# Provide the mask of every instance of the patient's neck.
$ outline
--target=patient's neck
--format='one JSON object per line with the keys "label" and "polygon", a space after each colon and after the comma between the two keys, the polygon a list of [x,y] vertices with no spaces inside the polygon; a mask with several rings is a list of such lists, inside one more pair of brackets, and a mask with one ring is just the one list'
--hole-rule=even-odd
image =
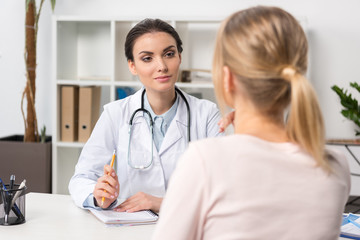
{"label": "patient's neck", "polygon": [[242,111],[235,110],[234,128],[236,134],[246,134],[254,136],[268,141],[275,142],[287,142],[289,141],[284,124],[282,121],[277,122],[271,119],[267,118],[260,114],[256,112],[252,111],[248,111],[243,109]]}

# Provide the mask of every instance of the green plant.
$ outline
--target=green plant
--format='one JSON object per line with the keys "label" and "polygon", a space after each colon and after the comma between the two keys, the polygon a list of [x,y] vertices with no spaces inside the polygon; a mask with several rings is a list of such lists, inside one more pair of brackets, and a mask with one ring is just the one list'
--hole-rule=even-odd
{"label": "green plant", "polygon": [[46,127],[45,124],[41,130],[41,135],[40,140],[41,138],[41,143],[45,143],[46,139]]}
{"label": "green plant", "polygon": [[[41,0],[39,10],[37,13],[36,0],[25,0],[26,11],[25,28],[25,50],[24,55],[26,70],[26,86],[23,92],[21,102],[21,109],[24,121],[25,128],[24,139],[25,142],[39,142],[40,140],[38,130],[36,113],[35,106],[35,100],[36,86],[35,82],[36,78],[36,46],[37,40],[38,24],[44,0]],[[23,108],[23,103],[25,96],[27,103],[27,108],[26,117]],[[54,9],[56,0],[51,0],[52,11]]]}
{"label": "green plant", "polygon": [[[340,88],[336,85],[335,85],[330,88],[336,92],[340,99],[340,103],[345,108],[341,110],[341,114],[346,118],[352,121],[360,128],[360,106],[358,105],[358,101],[354,98],[352,97],[351,93],[348,93],[347,90]],[[360,86],[355,82],[351,83],[350,82],[350,86],[355,89],[360,93]],[[356,130],[355,129],[356,135],[355,133],[356,136],[360,135],[360,131]]]}

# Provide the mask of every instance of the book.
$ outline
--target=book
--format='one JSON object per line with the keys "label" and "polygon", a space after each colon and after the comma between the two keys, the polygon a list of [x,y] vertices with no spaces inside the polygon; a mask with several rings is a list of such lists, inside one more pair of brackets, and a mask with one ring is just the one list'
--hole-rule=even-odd
{"label": "book", "polygon": [[134,225],[151,224],[155,223],[158,219],[158,215],[153,212],[149,210],[145,210],[131,213],[125,212],[118,212],[114,210],[105,210],[89,209],[90,212],[101,221],[106,224],[113,224]]}
{"label": "book", "polygon": [[117,95],[117,99],[122,99],[134,94],[136,92],[134,88],[128,87],[117,87],[116,90]]}
{"label": "book", "polygon": [[360,216],[350,213],[348,214],[343,214],[343,218],[341,226],[341,232],[340,237],[343,237],[353,239],[360,239]]}

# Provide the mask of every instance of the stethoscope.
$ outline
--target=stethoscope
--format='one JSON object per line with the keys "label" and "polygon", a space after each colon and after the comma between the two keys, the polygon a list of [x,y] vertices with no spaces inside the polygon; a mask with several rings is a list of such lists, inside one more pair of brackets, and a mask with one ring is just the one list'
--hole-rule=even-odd
{"label": "stethoscope", "polygon": [[[128,162],[129,166],[135,169],[145,169],[151,166],[153,162],[153,151],[154,133],[153,131],[154,127],[154,123],[151,115],[149,111],[144,108],[144,97],[146,92],[145,88],[142,93],[141,100],[141,107],[133,112],[133,113],[130,118],[129,123],[129,129],[128,134],[129,132],[128,151],[128,156],[127,154]],[[146,114],[148,116],[149,120],[149,124],[151,135],[151,161],[148,163],[143,165],[143,164],[136,165],[132,163],[131,157],[131,153],[130,149],[132,132],[133,122],[135,116],[138,112],[142,112]],[[186,98],[182,92],[176,87],[175,88],[176,93],[178,93],[185,103],[187,110],[187,133],[188,143],[189,143],[191,139],[190,134],[190,107],[188,102]]]}

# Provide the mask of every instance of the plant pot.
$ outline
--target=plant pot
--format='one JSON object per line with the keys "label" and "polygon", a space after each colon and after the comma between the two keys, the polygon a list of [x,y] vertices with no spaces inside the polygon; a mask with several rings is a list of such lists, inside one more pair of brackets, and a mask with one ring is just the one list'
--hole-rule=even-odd
{"label": "plant pot", "polygon": [[9,183],[10,177],[13,173],[16,177],[16,183],[20,183],[24,179],[26,179],[27,192],[32,192],[51,193],[51,162],[52,156],[51,152],[52,148],[51,141],[51,137],[47,137],[45,143],[31,142],[23,142],[23,135],[12,135],[4,138],[0,138],[0,176],[5,183]]}

